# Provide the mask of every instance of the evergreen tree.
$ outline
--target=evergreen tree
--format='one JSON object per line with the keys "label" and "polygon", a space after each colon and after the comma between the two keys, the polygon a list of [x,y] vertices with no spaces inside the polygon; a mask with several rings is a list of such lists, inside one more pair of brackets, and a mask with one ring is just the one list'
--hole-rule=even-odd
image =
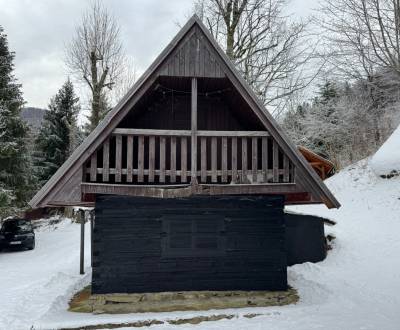
{"label": "evergreen tree", "polygon": [[16,208],[24,206],[26,202],[31,196],[33,188],[33,178],[30,168],[30,160],[25,143],[25,139],[28,131],[27,127],[20,117],[21,109],[24,103],[21,90],[21,85],[17,83],[13,74],[14,66],[13,61],[15,56],[14,52],[9,52],[7,37],[0,25],[0,215],[7,213],[11,205]]}
{"label": "evergreen tree", "polygon": [[98,111],[99,109],[99,111],[95,113],[91,112],[90,116],[86,117],[88,118],[88,122],[85,124],[83,129],[86,136],[90,134],[96,127],[99,122],[101,122],[108,112],[112,109],[109,99],[105,93],[101,93],[99,100]]}
{"label": "evergreen tree", "polygon": [[35,161],[36,174],[41,184],[44,184],[68,158],[78,144],[77,116],[80,109],[79,100],[76,96],[72,82],[68,79],[55,96],[51,100],[49,106],[49,111],[45,114],[43,123],[38,136],[35,142],[36,146]]}

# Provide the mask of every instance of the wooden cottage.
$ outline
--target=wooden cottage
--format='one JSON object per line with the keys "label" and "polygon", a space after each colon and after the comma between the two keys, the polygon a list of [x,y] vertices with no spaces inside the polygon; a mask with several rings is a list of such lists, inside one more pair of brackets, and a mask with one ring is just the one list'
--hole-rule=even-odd
{"label": "wooden cottage", "polygon": [[79,205],[95,207],[95,226],[93,236],[93,268],[92,293],[194,290],[240,290],[285,289],[287,285],[286,266],[284,205],[293,204],[323,203],[331,209],[341,206],[338,202],[270,115],[198,18],[193,16],[127,94],[34,197],[30,202],[32,207]]}

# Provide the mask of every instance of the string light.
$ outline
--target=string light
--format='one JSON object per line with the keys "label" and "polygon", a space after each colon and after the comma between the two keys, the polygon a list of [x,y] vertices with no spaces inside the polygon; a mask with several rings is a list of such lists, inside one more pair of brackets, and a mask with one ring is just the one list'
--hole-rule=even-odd
{"label": "string light", "polygon": [[[191,91],[180,90],[172,89],[162,85],[158,84],[154,90],[158,90],[156,89],[161,88],[164,90],[162,92],[164,96],[166,93],[166,91],[172,93],[191,94]],[[198,95],[202,95],[207,97],[210,96],[223,93],[231,90],[230,88],[226,88],[224,89],[218,90],[202,93],[198,93]]]}

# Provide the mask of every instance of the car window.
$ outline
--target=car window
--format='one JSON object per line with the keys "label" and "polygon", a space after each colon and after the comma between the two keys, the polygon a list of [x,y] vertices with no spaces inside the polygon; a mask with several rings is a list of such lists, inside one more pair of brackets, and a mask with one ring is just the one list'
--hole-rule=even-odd
{"label": "car window", "polygon": [[7,221],[3,224],[1,232],[23,232],[30,231],[32,230],[32,226],[31,223],[25,220],[14,220],[10,221]]}

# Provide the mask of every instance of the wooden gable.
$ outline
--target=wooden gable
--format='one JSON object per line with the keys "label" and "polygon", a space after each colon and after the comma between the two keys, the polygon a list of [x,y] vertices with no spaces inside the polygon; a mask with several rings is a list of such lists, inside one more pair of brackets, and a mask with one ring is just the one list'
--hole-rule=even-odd
{"label": "wooden gable", "polygon": [[181,77],[196,77],[219,78],[225,78],[225,73],[218,60],[218,55],[212,48],[211,44],[200,29],[195,25],[181,41],[162,66],[159,73],[159,75]]}
{"label": "wooden gable", "polygon": [[[62,205],[78,205],[84,203],[83,194],[98,193],[131,194],[145,196],[168,197],[181,196],[200,193],[211,194],[245,194],[249,193],[268,194],[291,194],[288,199],[299,200],[309,203],[325,203],[329,208],[341,206],[303,157],[291,143],[251,89],[236,70],[227,57],[198,18],[193,16],[128,93],[79,147],[30,202],[31,207]],[[218,78],[228,80],[264,131],[257,133],[260,139],[265,133],[270,137],[277,156],[280,152],[293,172],[288,178],[296,175],[296,183],[290,184],[248,186],[250,185],[232,185],[227,189],[212,185],[201,189],[190,187],[167,187],[163,188],[151,186],[132,187],[109,184],[104,184],[100,190],[93,190],[93,186],[84,184],[85,175],[95,180],[98,175],[98,162],[102,158],[104,147],[111,139],[117,130],[124,132],[119,125],[128,114],[135,111],[137,105],[154,86],[160,77],[195,78]],[[122,138],[116,140],[116,153],[121,152]],[[181,131],[184,136],[190,136],[190,131]],[[121,164],[119,168],[115,168],[116,173],[121,173]],[[167,130],[164,134],[171,134]],[[296,193],[300,196],[296,199]]]}

